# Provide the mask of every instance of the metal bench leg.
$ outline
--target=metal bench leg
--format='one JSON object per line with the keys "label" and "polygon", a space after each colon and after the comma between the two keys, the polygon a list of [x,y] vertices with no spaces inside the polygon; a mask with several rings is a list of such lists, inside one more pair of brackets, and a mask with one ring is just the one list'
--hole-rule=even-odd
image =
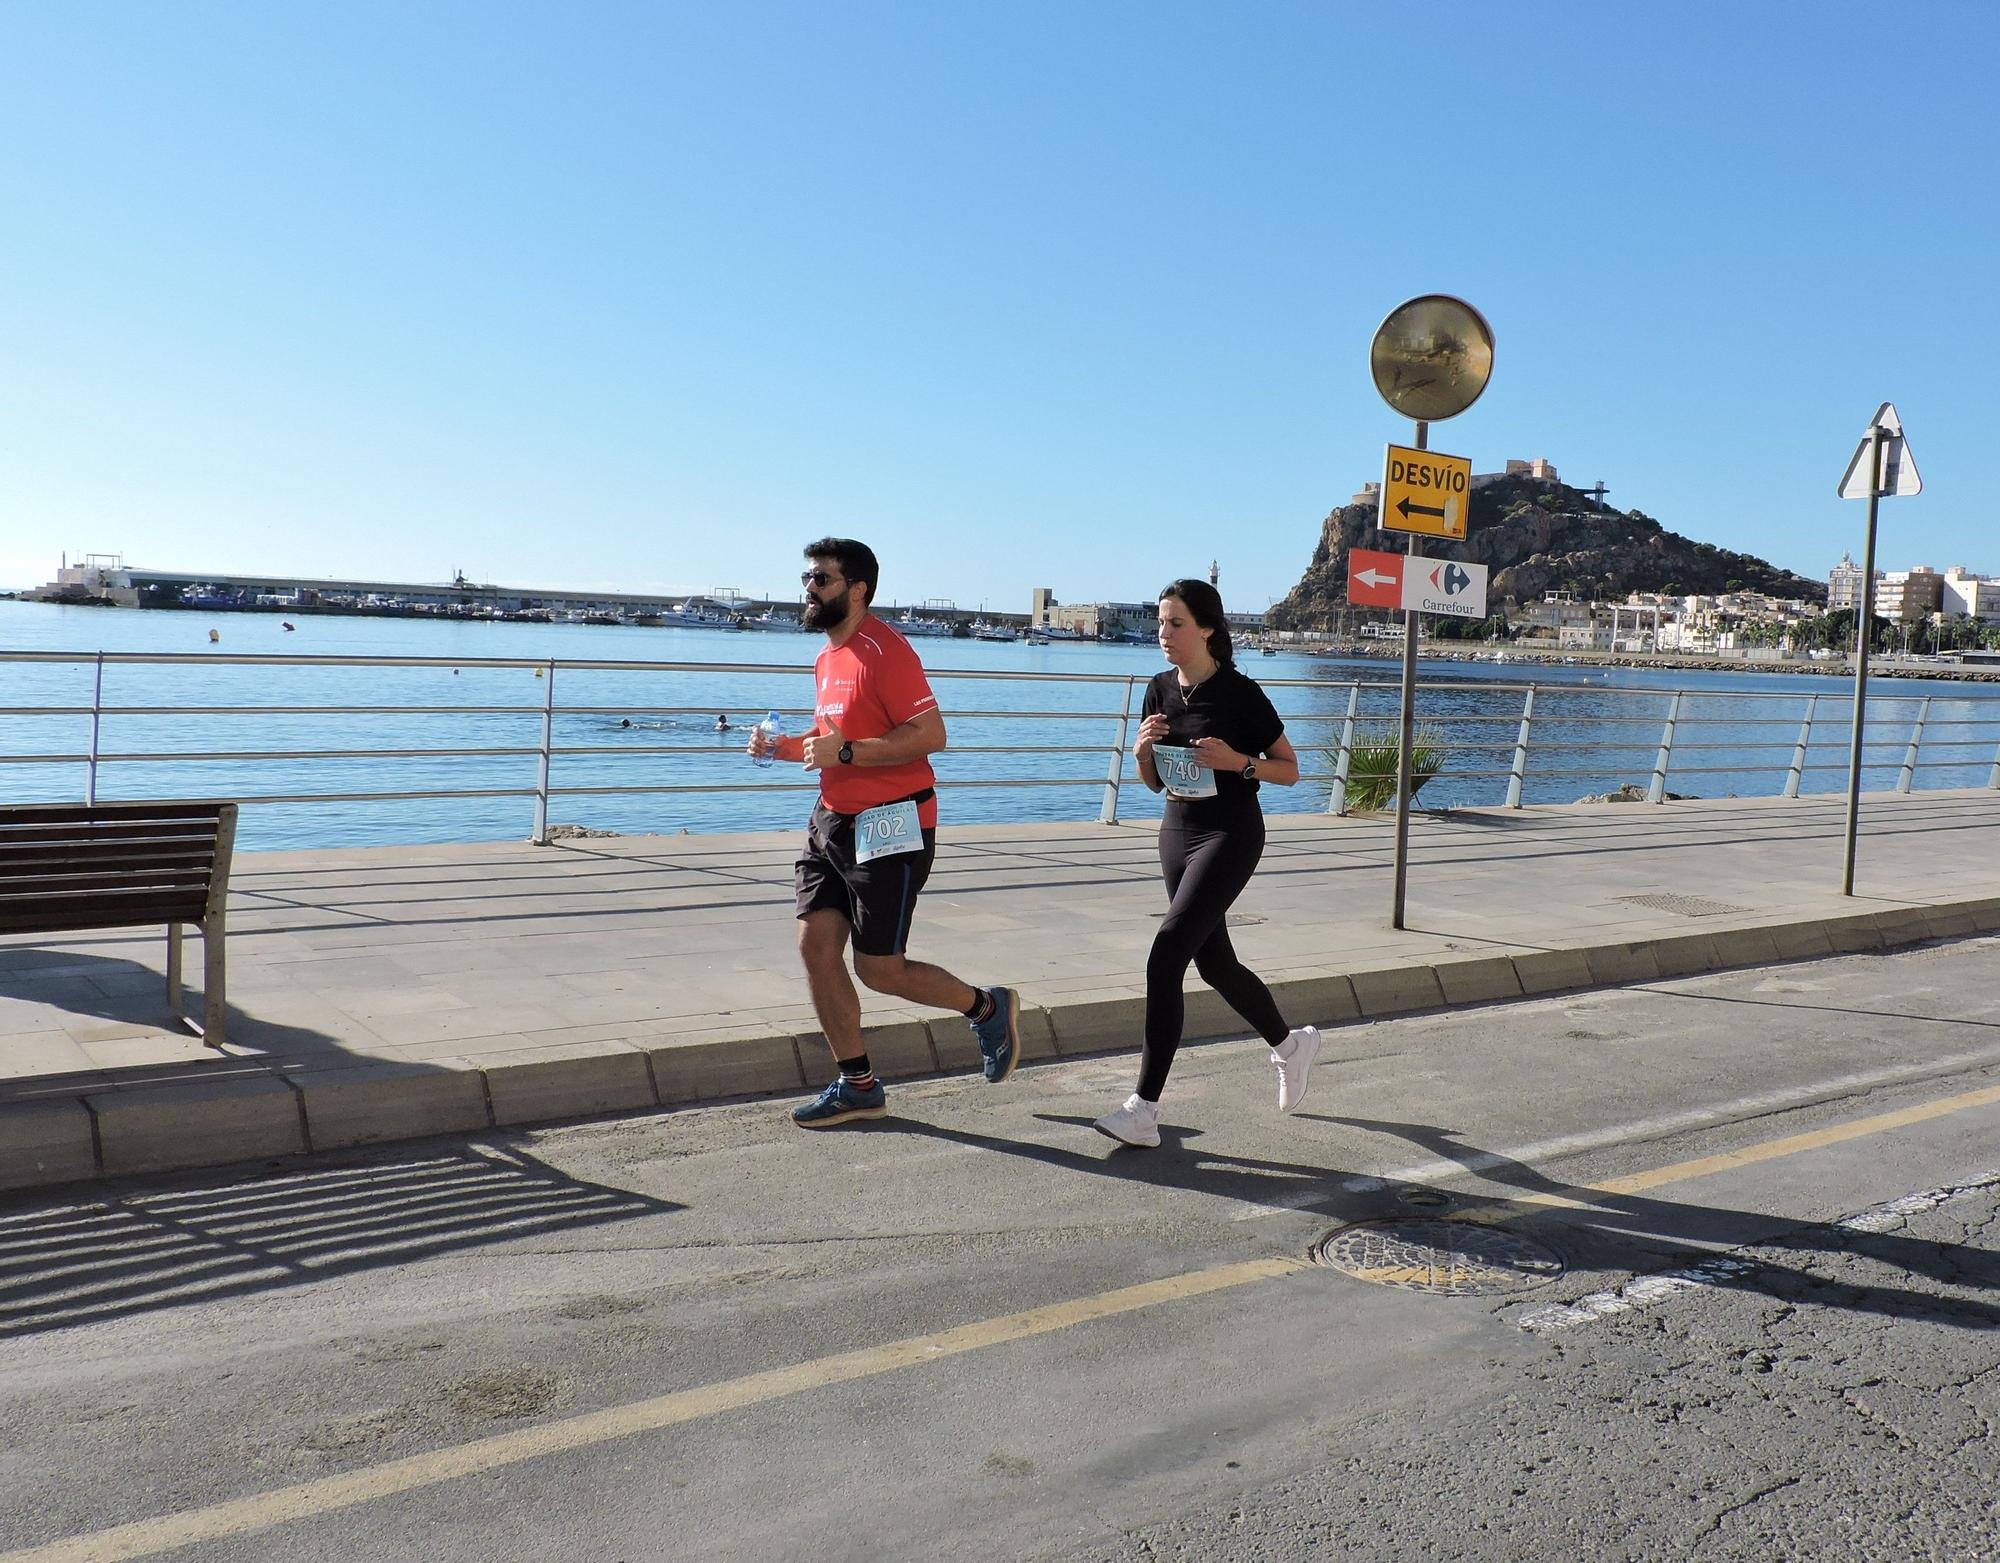
{"label": "metal bench leg", "polygon": [[226,1026],[225,940],[222,913],[218,910],[203,926],[204,978],[204,1021],[203,1040],[206,1045],[219,1049],[224,1045]]}
{"label": "metal bench leg", "polygon": [[179,1016],[182,1000],[183,929],[179,923],[169,923],[167,929],[167,957],[166,974],[167,1000],[172,1011]]}

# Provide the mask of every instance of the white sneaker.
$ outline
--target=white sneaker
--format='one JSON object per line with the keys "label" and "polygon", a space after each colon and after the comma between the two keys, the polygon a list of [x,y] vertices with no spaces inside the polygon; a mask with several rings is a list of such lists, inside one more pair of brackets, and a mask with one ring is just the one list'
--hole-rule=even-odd
{"label": "white sneaker", "polygon": [[1123,1106],[1096,1119],[1094,1125],[1098,1131],[1127,1145],[1143,1147],[1159,1147],[1161,1140],[1158,1125],[1158,1107],[1135,1094],[1128,1097]]}
{"label": "white sneaker", "polygon": [[1315,1027],[1307,1026],[1290,1031],[1285,1051],[1273,1049],[1270,1057],[1277,1068],[1279,1080],[1278,1108],[1281,1113],[1292,1113],[1304,1102],[1309,1086],[1311,1069],[1319,1046],[1320,1036]]}

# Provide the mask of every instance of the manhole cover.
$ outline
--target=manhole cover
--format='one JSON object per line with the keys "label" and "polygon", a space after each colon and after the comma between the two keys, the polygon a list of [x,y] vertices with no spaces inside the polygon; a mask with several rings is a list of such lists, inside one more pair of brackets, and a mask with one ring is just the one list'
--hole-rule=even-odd
{"label": "manhole cover", "polygon": [[1667,893],[1649,893],[1615,897],[1616,901],[1688,917],[1700,917],[1747,913],[1749,909],[1698,896],[1682,895]]}
{"label": "manhole cover", "polygon": [[1553,1251],[1516,1235],[1482,1226],[1440,1220],[1411,1220],[1370,1223],[1344,1228],[1314,1246],[1312,1258],[1368,1282],[1440,1295],[1461,1296],[1501,1294],[1541,1285],[1562,1276],[1564,1263]]}

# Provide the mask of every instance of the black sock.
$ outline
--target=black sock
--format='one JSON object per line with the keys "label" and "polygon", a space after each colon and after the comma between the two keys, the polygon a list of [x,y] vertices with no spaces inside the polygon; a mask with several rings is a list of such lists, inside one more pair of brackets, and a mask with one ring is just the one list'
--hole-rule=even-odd
{"label": "black sock", "polygon": [[839,1061],[839,1069],[844,1080],[850,1085],[863,1090],[870,1088],[876,1083],[868,1055],[864,1052],[856,1057]]}
{"label": "black sock", "polygon": [[976,997],[973,1006],[962,1012],[969,1020],[976,1024],[982,1023],[991,1017],[997,1009],[997,1003],[990,991],[974,988]]}

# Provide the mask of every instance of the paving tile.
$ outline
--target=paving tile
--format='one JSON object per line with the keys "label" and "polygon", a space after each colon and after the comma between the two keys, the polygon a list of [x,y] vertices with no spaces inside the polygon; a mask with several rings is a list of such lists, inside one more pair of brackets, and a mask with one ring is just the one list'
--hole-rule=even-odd
{"label": "paving tile", "polygon": [[1442,1007],[1445,1001],[1438,979],[1429,963],[1352,972],[1348,974],[1362,1017],[1373,1018],[1418,1010]]}
{"label": "paving tile", "polygon": [[811,1057],[810,1078],[820,1080],[832,1070],[824,1043],[816,1033],[807,1038],[758,1032],[747,1028],[727,1028],[642,1043],[651,1058],[657,1091],[662,1105],[750,1094],[799,1090],[808,1083],[808,1073],[801,1065],[802,1050]]}
{"label": "paving tile", "polygon": [[286,1083],[264,1076],[240,1076],[228,1079],[179,1081],[93,1093],[84,1099],[96,1121],[103,1173],[108,1176],[172,1170],[302,1152],[306,1148],[296,1095]]}
{"label": "paving tile", "polygon": [[1512,959],[1503,955],[1480,958],[1439,961],[1434,969],[1445,1003],[1453,1006],[1487,1003],[1522,996],[1521,980]]}
{"label": "paving tile", "polygon": [[1593,979],[1587,955],[1581,950],[1520,951],[1511,957],[1524,995],[1531,996],[1544,993],[1572,990],[1591,986]]}
{"label": "paving tile", "polygon": [[416,1064],[366,1063],[347,1069],[299,1071],[287,1077],[304,1100],[306,1122],[314,1150],[321,1150],[476,1130],[491,1126],[482,1076],[470,1068],[449,1069]]}
{"label": "paving tile", "polygon": [[633,1045],[608,1042],[522,1048],[500,1052],[475,1051],[466,1055],[466,1063],[484,1073],[495,1125],[543,1122],[657,1106],[647,1054]]}
{"label": "paving tile", "polygon": [[98,1170],[91,1114],[80,1099],[34,1102],[0,1102],[0,1188],[24,1188],[91,1178]]}

